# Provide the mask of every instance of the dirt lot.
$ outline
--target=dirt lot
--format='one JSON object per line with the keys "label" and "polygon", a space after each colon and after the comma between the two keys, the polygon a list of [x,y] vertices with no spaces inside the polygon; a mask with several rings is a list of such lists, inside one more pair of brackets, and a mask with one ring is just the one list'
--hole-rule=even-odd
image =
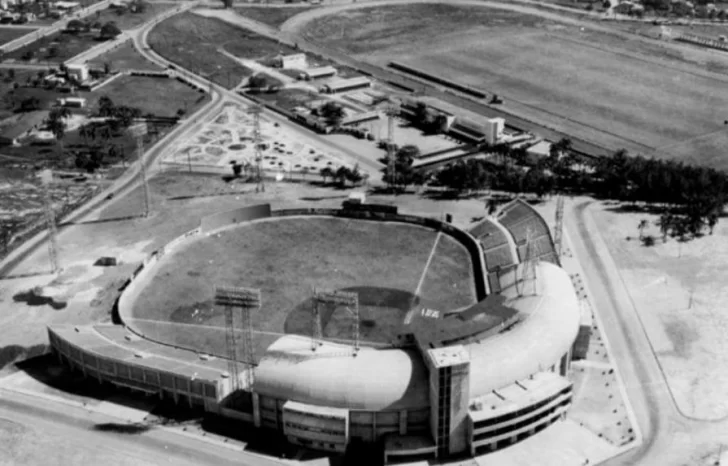
{"label": "dirt lot", "polygon": [[[720,393],[728,381],[728,349],[724,336],[728,326],[728,317],[722,312],[728,291],[724,277],[727,272],[725,239],[728,234],[728,226],[722,218],[713,234],[687,243],[680,243],[670,237],[663,244],[658,227],[654,226],[655,215],[624,212],[617,206],[596,204],[590,208],[596,225],[620,270],[624,283],[641,318],[680,409],[687,414],[702,418],[715,418],[728,415],[728,406]],[[637,224],[644,218],[651,223],[644,233],[658,237],[655,247],[643,247],[638,239]]]}
{"label": "dirt lot", "polygon": [[103,96],[109,96],[113,102],[138,108],[145,114],[150,113],[159,116],[175,116],[178,110],[184,110],[186,114],[190,114],[209,100],[209,96],[175,79],[165,78],[134,76],[120,76],[87,96],[89,107],[94,108],[99,98]]}
{"label": "dirt lot", "polygon": [[112,70],[161,70],[162,67],[145,59],[136,49],[131,40],[115,49],[92,60],[91,64],[101,67],[107,62]]}
{"label": "dirt lot", "polygon": [[[574,126],[573,134],[598,143],[616,144],[650,155],[696,161],[719,167],[728,166],[721,154],[728,139],[723,129],[725,99],[720,91],[726,81],[725,77],[684,67],[688,58],[654,44],[626,40],[597,31],[582,31],[577,27],[509,11],[425,4],[344,11],[332,16],[314,19],[305,31],[307,39],[352,53],[358,58],[385,65],[392,60],[399,60],[465,84],[502,94],[525,110],[531,109],[532,117],[551,127],[558,120]],[[419,45],[426,39],[430,45],[426,48]]]}
{"label": "dirt lot", "polygon": [[[136,303],[134,314],[137,318],[195,325],[194,332],[204,339],[186,343],[214,342],[212,346],[193,346],[217,354],[224,353],[223,340],[208,337],[219,334],[225,321],[219,310],[213,312],[212,291],[216,283],[236,283],[261,288],[263,307],[253,315],[253,327],[260,332],[256,354],[260,355],[275,336],[282,333],[310,334],[312,287],[351,290],[359,294],[362,321],[371,323],[361,327],[363,341],[385,343],[395,338],[407,311],[416,304],[445,311],[466,306],[474,302],[472,267],[466,250],[454,240],[431,230],[411,225],[325,218],[292,218],[250,224],[202,238],[166,257]],[[351,340],[354,321],[344,308],[326,310],[322,316],[323,336],[337,340]],[[207,333],[202,325],[218,327]],[[234,261],[229,261],[231,249],[236,251]],[[427,266],[428,259],[434,248],[433,257]]]}

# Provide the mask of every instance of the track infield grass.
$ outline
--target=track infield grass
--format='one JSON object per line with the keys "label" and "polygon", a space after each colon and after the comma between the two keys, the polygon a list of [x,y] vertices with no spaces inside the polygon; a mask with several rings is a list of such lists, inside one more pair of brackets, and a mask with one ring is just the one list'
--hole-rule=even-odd
{"label": "track infield grass", "polygon": [[[133,309],[134,325],[152,338],[219,355],[225,355],[224,316],[221,309],[213,309],[213,287],[218,283],[262,289],[262,307],[252,315],[255,349],[258,359],[274,340],[284,334],[311,335],[312,288],[355,291],[359,294],[361,340],[370,344],[386,344],[396,336],[409,309],[419,306],[449,311],[472,304],[476,301],[471,260],[465,248],[449,236],[418,226],[398,223],[319,217],[295,217],[249,223],[200,238],[165,257],[135,302]],[[321,311],[324,337],[333,341],[349,342],[353,339],[354,318],[344,307],[332,308],[325,305]],[[419,295],[413,295],[419,284]]]}
{"label": "track infield grass", "polygon": [[[728,138],[724,125],[727,96],[722,91],[728,77],[709,73],[697,65],[669,55],[673,50],[661,49],[658,43],[632,43],[600,31],[582,31],[577,27],[515,12],[494,9],[425,4],[394,6],[345,11],[314,19],[304,27],[303,34],[308,40],[352,54],[355,58],[384,66],[395,60],[461,83],[505,96],[505,110],[511,108],[540,123],[607,147],[625,147],[648,156],[702,163],[718,168],[728,167],[723,154]],[[429,47],[420,47],[425,40]]]}

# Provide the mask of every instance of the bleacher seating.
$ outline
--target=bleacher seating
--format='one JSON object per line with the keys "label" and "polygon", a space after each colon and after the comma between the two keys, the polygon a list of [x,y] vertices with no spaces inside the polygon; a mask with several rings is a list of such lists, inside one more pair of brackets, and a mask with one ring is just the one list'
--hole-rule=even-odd
{"label": "bleacher seating", "polygon": [[481,244],[485,257],[486,269],[491,272],[499,267],[507,266],[515,263],[515,259],[512,254],[510,244],[507,236],[503,230],[490,219],[485,219],[469,230],[470,234],[476,238]]}
{"label": "bleacher seating", "polygon": [[495,248],[484,250],[487,271],[491,271],[495,270],[499,267],[504,267],[512,264],[515,262],[512,254],[510,245],[506,243]]}
{"label": "bleacher seating", "polygon": [[525,260],[526,244],[530,234],[531,258],[553,263],[558,265],[559,263],[548,226],[544,220],[529,204],[522,200],[516,199],[503,207],[498,220],[512,235],[517,245],[519,260]]}

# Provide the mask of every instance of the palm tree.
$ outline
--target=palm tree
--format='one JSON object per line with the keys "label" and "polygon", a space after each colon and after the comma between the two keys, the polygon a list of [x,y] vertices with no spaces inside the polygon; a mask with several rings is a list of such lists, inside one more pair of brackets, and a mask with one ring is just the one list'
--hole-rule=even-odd
{"label": "palm tree", "polygon": [[641,219],[638,225],[639,235],[640,240],[642,240],[643,236],[643,231],[648,225],[648,221],[645,219]]}
{"label": "palm tree", "polygon": [[65,121],[70,115],[70,110],[66,107],[55,107],[50,111],[47,121],[47,128],[55,137],[59,144],[59,158],[62,158],[64,153],[63,142],[67,125]]}
{"label": "palm tree", "polygon": [[324,179],[324,185],[329,177],[333,178],[334,174],[333,170],[329,167],[325,167],[320,170],[320,176]]}
{"label": "palm tree", "polygon": [[307,166],[303,166],[301,170],[302,175],[302,179],[305,180],[307,175],[309,171],[309,169]]}

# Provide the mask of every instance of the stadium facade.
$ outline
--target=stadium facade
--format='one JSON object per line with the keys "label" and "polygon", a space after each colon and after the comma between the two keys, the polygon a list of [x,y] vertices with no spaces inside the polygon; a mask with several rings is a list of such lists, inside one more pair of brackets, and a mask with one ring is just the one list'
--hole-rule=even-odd
{"label": "stadium facade", "polygon": [[[522,440],[564,417],[572,401],[572,383],[568,378],[573,346],[580,329],[580,306],[569,275],[559,266],[547,224],[527,203],[517,200],[506,205],[496,217],[487,218],[467,232],[437,220],[393,213],[390,209],[305,209],[274,211],[267,205],[249,207],[205,217],[199,226],[149,256],[123,287],[114,311],[123,325],[51,326],[48,330],[52,349],[61,361],[99,381],[133,389],[281,433],[292,443],[324,451],[343,452],[354,442],[383,444],[385,462],[485,453]],[[239,363],[242,389],[234,390],[228,367],[229,361],[157,341],[135,329],[129,313],[136,298],[147,283],[155,266],[167,253],[197,235],[208,235],[237,223],[290,215],[323,215],[415,223],[451,235],[468,249],[472,259],[478,302],[470,308],[446,315],[432,309],[412,309],[400,343],[387,349],[364,347],[355,352],[352,346],[323,341],[313,354],[309,336],[285,335],[271,345],[255,367]],[[253,370],[253,386],[245,386],[247,370]]]}

